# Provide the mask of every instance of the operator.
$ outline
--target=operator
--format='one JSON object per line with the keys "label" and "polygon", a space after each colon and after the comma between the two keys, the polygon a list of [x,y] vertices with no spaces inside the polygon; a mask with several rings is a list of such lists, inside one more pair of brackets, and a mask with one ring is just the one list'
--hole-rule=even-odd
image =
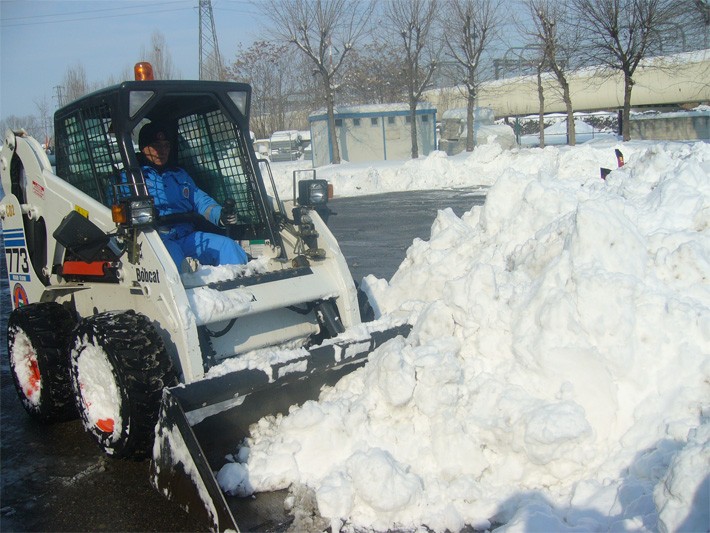
{"label": "operator", "polygon": [[[197,187],[193,180],[184,169],[170,164],[171,144],[168,134],[170,129],[157,122],[151,122],[142,127],[139,134],[139,146],[142,169],[148,193],[153,196],[158,216],[195,212],[203,216],[215,226],[223,227],[237,222],[236,213],[228,213],[213,199],[206,193]],[[185,258],[194,258],[204,265],[247,264],[247,256],[244,250],[233,240],[225,236],[196,230],[191,222],[178,222],[158,229],[161,238],[176,265],[183,271],[194,271],[194,263]]]}

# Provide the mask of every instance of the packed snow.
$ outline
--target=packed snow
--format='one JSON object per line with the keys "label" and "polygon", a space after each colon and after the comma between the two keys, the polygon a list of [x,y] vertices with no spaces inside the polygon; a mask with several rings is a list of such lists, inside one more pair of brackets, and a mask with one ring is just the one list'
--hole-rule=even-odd
{"label": "packed snow", "polygon": [[[291,409],[290,415],[262,419],[217,477],[226,492],[242,495],[285,488],[313,493],[318,514],[333,531],[437,530],[554,531],[706,531],[710,530],[710,145],[706,143],[598,142],[578,146],[504,150],[490,144],[451,158],[439,152],[415,161],[335,166],[317,170],[341,195],[467,186],[491,186],[484,206],[475,206],[460,218],[449,209],[439,211],[428,240],[415,239],[398,271],[388,280],[365,277],[364,283],[382,317],[406,318],[414,327],[408,338],[395,338],[372,353],[368,364],[321,393],[320,399]],[[282,166],[280,179],[287,194],[292,166]],[[614,149],[622,150],[626,164],[618,169]],[[600,166],[615,169],[603,181]]]}
{"label": "packed snow", "polygon": [[[108,355],[102,346],[85,337],[77,342],[72,351],[72,358],[76,367],[76,373],[82,401],[85,406],[82,410],[86,429],[96,428],[105,433],[111,433],[110,442],[115,442],[120,436],[123,430],[123,421],[121,415],[122,397],[119,385],[113,377],[116,373]],[[106,447],[107,454],[114,453],[112,447]]]}
{"label": "packed snow", "polygon": [[25,331],[20,328],[16,328],[8,333],[15,336],[9,355],[11,364],[17,379],[17,382],[22,391],[27,404],[35,408],[39,406],[41,400],[42,384],[39,374],[37,358],[30,339]]}

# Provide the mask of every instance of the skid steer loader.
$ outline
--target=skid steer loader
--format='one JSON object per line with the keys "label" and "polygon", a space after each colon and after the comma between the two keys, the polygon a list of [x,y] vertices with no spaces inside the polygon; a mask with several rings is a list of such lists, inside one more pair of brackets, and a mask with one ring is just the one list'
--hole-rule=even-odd
{"label": "skid steer loader", "polygon": [[[408,325],[363,324],[357,290],[339,246],[318,212],[327,212],[328,184],[313,175],[294,183],[293,199],[280,200],[270,169],[261,166],[251,145],[248,125],[251,88],[247,84],[204,81],[147,81],[130,81],[92,93],[58,110],[55,115],[56,171],[38,142],[23,132],[7,131],[0,154],[0,172],[4,194],[0,214],[13,311],[8,319],[8,353],[15,386],[27,413],[48,423],[79,416],[88,432],[108,455],[126,458],[151,457],[151,480],[158,490],[201,517],[214,530],[284,530],[290,519],[283,506],[283,494],[263,494],[247,499],[224,496],[213,475],[248,432],[250,425],[266,415],[286,412],[291,405],[316,398],[322,388],[363,364],[374,347],[408,330]],[[204,231],[227,234],[241,244],[251,259],[247,265],[216,266],[185,273],[172,260],[157,229],[187,219],[198,227],[206,220],[192,220],[188,214],[158,217],[144,180],[135,142],[140,126],[153,121],[174,124],[173,162],[188,171],[198,186],[223,205],[235,205],[238,223],[227,228],[209,227]]]}

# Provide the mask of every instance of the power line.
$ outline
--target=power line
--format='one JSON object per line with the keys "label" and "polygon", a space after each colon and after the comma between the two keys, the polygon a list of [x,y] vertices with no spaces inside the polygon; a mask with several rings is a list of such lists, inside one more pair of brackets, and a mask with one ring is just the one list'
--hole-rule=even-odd
{"label": "power line", "polygon": [[214,5],[213,8],[214,11],[235,13],[253,15],[257,15],[261,12],[252,5],[245,5],[242,7],[234,7],[222,5]]}
{"label": "power line", "polygon": [[244,15],[257,16],[263,13],[257,8],[258,3],[264,3],[253,0],[230,0],[227,2],[215,1],[213,5],[213,11],[235,13]]}
{"label": "power line", "polygon": [[[73,15],[83,15],[88,13],[85,11],[65,12],[54,15],[38,15],[18,17],[3,18],[4,21],[16,21],[21,20],[42,18],[51,17],[57,17]],[[112,7],[114,8],[95,9],[90,12],[95,13],[115,11],[120,11],[124,12],[127,11],[127,7]],[[174,4],[185,3],[185,0],[177,0],[169,2],[164,2],[159,5],[166,6],[170,4]],[[147,5],[145,3],[141,6],[134,6],[133,9],[141,9]]]}
{"label": "power line", "polygon": [[129,16],[134,17],[148,14],[173,12],[189,10],[193,10],[193,7],[183,7],[179,8],[163,9],[147,11],[140,11],[110,15],[89,16],[85,17],[71,19],[55,20],[42,21],[8,24],[4,24],[4,19],[1,27],[4,28],[41,25],[46,24],[57,24],[69,22],[76,22],[94,20],[103,20],[107,19],[125,17]]}

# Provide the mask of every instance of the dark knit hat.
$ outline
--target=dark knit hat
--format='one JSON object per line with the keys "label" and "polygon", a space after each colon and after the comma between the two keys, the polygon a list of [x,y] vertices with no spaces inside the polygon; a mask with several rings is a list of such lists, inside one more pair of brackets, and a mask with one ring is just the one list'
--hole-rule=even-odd
{"label": "dark knit hat", "polygon": [[138,142],[140,151],[146,146],[157,140],[170,140],[168,133],[168,129],[165,125],[158,122],[152,122],[143,126],[140,131]]}

